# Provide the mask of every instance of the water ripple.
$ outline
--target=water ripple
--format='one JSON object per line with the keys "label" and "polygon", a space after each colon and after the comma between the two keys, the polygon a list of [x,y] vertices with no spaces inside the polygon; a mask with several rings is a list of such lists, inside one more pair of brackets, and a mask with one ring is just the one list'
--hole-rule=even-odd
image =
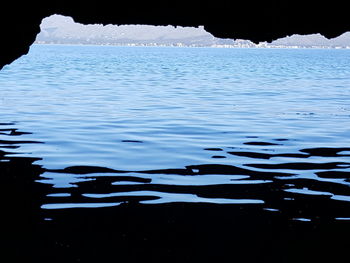
{"label": "water ripple", "polygon": [[[62,169],[49,169],[32,164],[42,159],[33,157],[22,157],[17,150],[29,144],[37,145],[38,141],[28,140],[8,140],[13,134],[4,132],[1,136],[0,154],[1,159],[0,166],[1,172],[9,169],[18,170],[17,163],[29,170],[25,173],[41,173],[34,181],[44,185],[52,186],[40,208],[45,210],[73,208],[91,208],[114,207],[127,204],[151,205],[173,203],[203,203],[223,205],[260,205],[264,211],[284,213],[288,211],[289,217],[294,220],[301,221],[307,221],[320,216],[323,212],[317,209],[300,209],[293,211],[290,207],[291,202],[300,202],[298,198],[303,197],[304,203],[313,203],[317,201],[320,205],[327,200],[334,206],[334,211],[328,215],[334,218],[347,218],[348,214],[344,208],[350,206],[349,180],[347,147],[325,147],[303,148],[296,152],[287,152],[288,147],[284,147],[283,152],[275,153],[266,153],[264,147],[268,146],[272,150],[279,151],[278,148],[288,144],[289,140],[275,139],[279,141],[278,146],[268,142],[244,144],[232,152],[232,147],[213,147],[203,148],[204,152],[216,151],[230,154],[232,162],[237,155],[240,159],[237,165],[216,163],[189,165],[178,168],[174,168],[130,171],[99,166],[80,165],[68,166]],[[23,132],[13,128],[3,128],[3,132],[15,130],[20,137],[32,136],[30,132]],[[276,163],[275,158],[282,157],[294,161]],[[9,148],[17,152],[8,152]],[[247,148],[243,145],[251,146],[254,148]],[[327,159],[333,160],[327,163]]]}

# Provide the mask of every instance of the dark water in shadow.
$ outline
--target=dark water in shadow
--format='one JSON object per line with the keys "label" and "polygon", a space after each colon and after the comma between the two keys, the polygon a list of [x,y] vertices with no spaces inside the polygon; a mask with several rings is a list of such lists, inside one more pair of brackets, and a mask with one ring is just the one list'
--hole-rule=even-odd
{"label": "dark water in shadow", "polygon": [[[344,242],[350,233],[350,194],[348,189],[350,176],[347,159],[349,148],[316,148],[300,149],[298,153],[262,153],[261,147],[274,147],[277,143],[250,139],[239,148],[227,152],[229,156],[246,157],[249,161],[242,167],[219,164],[190,165],[182,168],[134,171],[117,170],[106,167],[90,166],[70,166],[63,169],[48,169],[36,164],[41,158],[19,157],[11,151],[20,149],[24,144],[37,144],[41,142],[22,139],[26,133],[16,129],[13,123],[1,123],[1,134],[9,140],[0,140],[0,167],[4,205],[1,213],[5,219],[2,232],[5,241],[4,254],[12,259],[39,262],[109,262],[141,260],[148,262],[196,262],[205,260],[231,262],[347,262],[348,244]],[[262,161],[284,156],[286,161],[282,163],[268,164]],[[224,150],[220,148],[207,148],[203,151],[223,154]],[[255,146],[249,152],[243,145]],[[280,146],[286,140],[276,139]],[[313,161],[318,158],[322,156],[322,162]]]}

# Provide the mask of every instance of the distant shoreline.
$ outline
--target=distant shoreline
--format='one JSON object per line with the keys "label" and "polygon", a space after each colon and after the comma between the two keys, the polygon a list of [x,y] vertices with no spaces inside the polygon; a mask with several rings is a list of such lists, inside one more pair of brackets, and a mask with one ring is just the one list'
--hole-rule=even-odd
{"label": "distant shoreline", "polygon": [[86,25],[75,22],[72,17],[57,15],[53,15],[44,19],[40,25],[41,31],[37,34],[35,42],[37,44],[69,45],[106,46],[145,47],[170,47],[203,48],[262,48],[267,49],[271,48],[278,49],[350,49],[350,32],[346,32],[339,36],[334,38],[327,38],[319,33],[303,35],[296,34],[290,35],[276,39],[270,42],[263,42],[255,43],[246,39],[241,39],[219,38],[206,31],[204,26],[192,27],[177,27],[170,25],[165,26],[143,25],[104,25],[100,24]]}
{"label": "distant shoreline", "polygon": [[112,45],[90,44],[68,43],[37,43],[35,42],[31,45],[41,45],[46,46],[44,45],[50,46],[48,45],[57,46],[88,46],[111,47],[134,47],[157,48],[208,48],[241,49],[306,49],[339,50],[350,50],[350,46],[344,47],[332,47],[312,46],[311,47],[305,46],[279,46],[275,45],[269,46],[259,46],[249,47],[221,45],[206,46],[202,46],[174,45],[147,45],[131,44]]}

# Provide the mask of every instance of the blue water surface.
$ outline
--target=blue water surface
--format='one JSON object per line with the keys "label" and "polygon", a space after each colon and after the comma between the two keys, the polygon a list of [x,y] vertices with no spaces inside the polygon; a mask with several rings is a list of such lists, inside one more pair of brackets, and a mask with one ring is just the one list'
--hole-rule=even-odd
{"label": "blue water surface", "polygon": [[[141,195],[152,196],[150,190],[139,186],[146,184],[186,186],[215,185],[268,185],[278,182],[278,188],[291,198],[301,195],[319,195],[333,202],[350,202],[350,192],[346,192],[349,186],[350,148],[350,50],[318,49],[229,49],[207,48],[132,47],[41,45],[33,45],[29,53],[4,68],[0,73],[0,123],[13,123],[18,129],[29,134],[20,135],[21,140],[44,142],[32,144],[27,142],[11,152],[19,157],[41,157],[36,163],[48,170],[42,177],[41,183],[53,185],[55,198],[69,198],[69,189],[85,182],[93,181],[101,174],[92,172],[92,177],[61,172],[65,168],[78,166],[99,167],[127,171],[128,176],[142,177],[150,182],[118,181],[112,182],[112,186],[124,185],[137,186],[136,190],[129,189],[124,195]],[[215,199],[198,194],[158,190],[152,194],[162,200],[215,203]],[[258,204],[267,202],[262,196],[249,196],[223,197],[217,194],[217,203],[237,202]],[[341,188],[316,187],[297,183],[301,179],[316,182],[324,182]],[[186,176],[174,173],[163,173],[163,169],[186,169],[199,176]],[[55,202],[42,206],[48,208],[65,208],[64,202]],[[221,172],[227,166],[251,171],[249,172]],[[344,177],[320,176],[330,171],[342,172]],[[19,140],[3,132],[0,136],[0,140]],[[100,198],[99,193],[82,193],[87,198]],[[283,173],[286,175],[256,176],[258,172],[265,173]],[[104,193],[103,197],[120,196],[120,191]],[[212,171],[203,170],[201,165],[214,165]],[[348,214],[339,214],[338,218],[346,218]],[[154,199],[147,200],[142,203],[154,203]],[[330,167],[321,166],[326,163],[334,164]],[[151,170],[160,170],[153,173],[142,173]],[[103,176],[114,175],[103,172]],[[80,203],[71,207],[81,207]]]}

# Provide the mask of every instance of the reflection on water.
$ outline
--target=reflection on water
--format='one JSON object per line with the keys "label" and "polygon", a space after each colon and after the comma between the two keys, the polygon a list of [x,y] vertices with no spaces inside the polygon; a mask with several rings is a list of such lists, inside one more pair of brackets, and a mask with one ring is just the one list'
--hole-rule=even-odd
{"label": "reflection on water", "polygon": [[[204,151],[227,153],[226,158],[243,157],[241,166],[222,164],[213,164],[191,165],[181,168],[131,171],[117,170],[105,167],[89,166],[70,166],[63,169],[49,169],[31,164],[40,158],[16,157],[15,153],[8,152],[8,146],[19,147],[24,144],[41,142],[17,140],[1,140],[1,164],[6,165],[12,162],[29,163],[29,172],[34,168],[40,171],[40,177],[34,178],[26,178],[51,186],[40,208],[47,209],[57,209],[83,207],[97,207],[116,206],[129,203],[150,204],[177,203],[185,202],[198,203],[259,205],[262,209],[267,208],[273,211],[282,213],[287,210],[291,219],[302,216],[307,219],[318,220],[326,217],[330,219],[345,218],[350,215],[349,205],[350,199],[350,177],[348,157],[349,148],[318,148],[300,149],[298,154],[285,152],[276,154],[265,153],[263,147],[270,146],[269,150],[274,150],[275,143],[263,141],[246,142],[242,144],[239,151],[233,151],[229,148],[205,148]],[[3,138],[28,134],[13,128],[1,128]],[[311,210],[301,206],[293,213],[290,203],[301,201]],[[325,208],[322,204],[332,207],[332,213],[325,213]],[[245,148],[244,145],[254,145],[254,148]],[[283,140],[279,139],[279,145],[283,145]],[[268,159],[271,163],[261,162]],[[11,126],[5,123],[1,126]]]}
{"label": "reflection on water", "polygon": [[[213,164],[191,165],[181,168],[133,171],[118,170],[102,167],[76,166],[53,170],[45,169],[38,182],[52,185],[52,192],[57,194],[51,196],[41,208],[52,209],[76,207],[91,207],[100,205],[107,206],[116,206],[130,202],[144,204],[155,204],[183,202],[226,204],[259,204],[261,209],[269,208],[273,211],[282,213],[288,210],[288,215],[293,218],[302,216],[306,219],[319,220],[321,215],[330,219],[343,218],[350,215],[350,193],[349,189],[350,179],[348,155],[344,154],[350,148],[320,148],[300,149],[298,154],[285,152],[276,154],[264,153],[263,147],[269,146],[272,151],[275,144],[271,142],[262,141],[258,142],[248,142],[241,146],[239,151],[234,152],[228,148],[207,148],[202,150],[227,153],[227,159],[236,156],[244,157],[241,167],[224,164]],[[311,210],[301,207],[293,212],[291,203],[301,201]],[[325,207],[321,204],[326,204],[333,208],[331,213],[325,215]],[[253,145],[256,147],[246,149],[243,145]],[[268,159],[271,163],[261,162]],[[279,145],[284,145],[280,139]]]}
{"label": "reflection on water", "polygon": [[[63,169],[48,169],[34,163],[41,158],[29,157],[17,157],[13,149],[19,150],[22,145],[42,142],[14,139],[10,136],[24,136],[31,133],[18,131],[12,123],[3,123],[1,131],[0,158],[0,168],[2,180],[5,184],[4,192],[7,197],[4,213],[12,215],[6,225],[13,226],[18,229],[4,234],[8,239],[7,248],[12,254],[22,250],[27,251],[38,262],[48,262],[51,253],[61,253],[57,260],[72,260],[88,262],[97,256],[105,260],[115,257],[112,252],[118,247],[122,250],[121,255],[140,259],[136,256],[130,256],[131,251],[142,250],[146,258],[168,258],[186,256],[192,260],[201,258],[226,259],[233,249],[221,251],[223,247],[235,246],[235,258],[253,262],[260,259],[261,255],[270,262],[278,262],[282,258],[287,262],[292,262],[302,253],[309,260],[327,256],[317,251],[322,243],[349,233],[349,227],[338,223],[350,221],[350,201],[348,164],[346,151],[350,148],[318,148],[300,149],[299,153],[267,154],[261,147],[274,147],[273,143],[264,141],[244,144],[234,153],[231,148],[207,148],[203,151],[227,153],[226,158],[237,156],[246,158],[241,167],[224,164],[213,164],[191,165],[181,168],[129,171],[93,166],[70,166]],[[267,247],[259,242],[267,242],[280,251],[271,253]],[[337,250],[344,245],[336,242],[326,248]],[[208,253],[198,248],[208,245],[215,253]],[[260,256],[247,256],[250,250],[260,251]],[[239,235],[240,239],[227,244],[232,235]],[[308,243],[309,253],[293,251],[302,249]],[[181,250],[175,250],[178,241],[184,242]],[[36,255],[36,246],[41,246],[43,251]],[[87,234],[91,239],[88,245],[84,240]],[[156,256],[152,254],[159,249],[165,249]],[[198,235],[202,226],[205,236]],[[94,251],[92,255],[86,251],[86,247]],[[245,148],[244,145],[253,145],[257,148]],[[217,245],[211,242],[212,237],[216,239]],[[281,248],[279,242],[285,242],[285,246]],[[190,245],[195,251],[186,249]],[[247,233],[251,236],[252,240],[247,239]],[[261,162],[269,159],[272,163]],[[275,163],[275,159],[285,161]],[[333,255],[329,259],[339,258]],[[339,259],[344,257],[340,252]],[[113,239],[107,232],[112,233]]]}

